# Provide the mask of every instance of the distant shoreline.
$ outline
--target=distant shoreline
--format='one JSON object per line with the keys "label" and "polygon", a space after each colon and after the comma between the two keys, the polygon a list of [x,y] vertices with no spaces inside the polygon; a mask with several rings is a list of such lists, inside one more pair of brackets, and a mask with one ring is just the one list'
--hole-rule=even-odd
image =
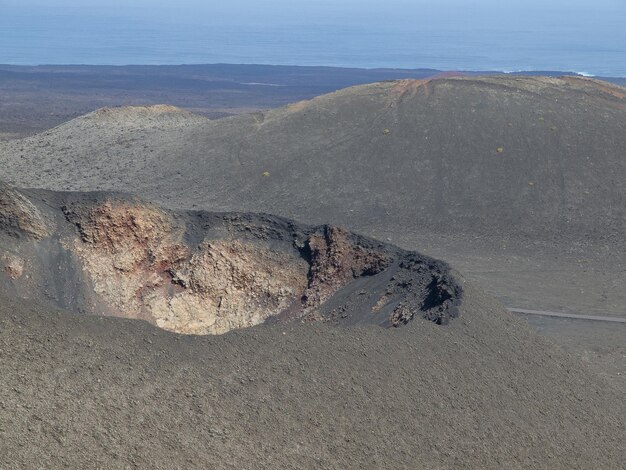
{"label": "distant shoreline", "polygon": [[[94,64],[78,63],[33,63],[29,64],[13,63],[0,63],[0,69],[19,68],[27,69],[38,68],[67,68],[71,69],[78,68],[142,68],[227,67],[267,68],[282,69],[320,69],[353,71],[358,70],[372,72],[396,72],[425,73],[454,73],[476,75],[504,74],[509,75],[543,76],[562,75],[576,75],[588,78],[613,79],[626,79],[626,76],[607,74],[596,74],[584,71],[551,69],[493,69],[442,69],[426,67],[409,68],[405,67],[358,67],[331,65],[322,65],[276,64],[225,62],[207,63],[162,63],[158,64],[142,63],[112,64]],[[263,83],[249,83],[253,84],[264,85]]]}

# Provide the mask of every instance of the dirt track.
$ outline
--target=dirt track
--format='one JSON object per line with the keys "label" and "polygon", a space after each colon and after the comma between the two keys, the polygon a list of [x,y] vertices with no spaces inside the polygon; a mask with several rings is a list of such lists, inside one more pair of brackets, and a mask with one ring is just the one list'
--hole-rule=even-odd
{"label": "dirt track", "polygon": [[626,318],[604,316],[594,315],[585,315],[557,312],[542,311],[536,310],[531,310],[507,307],[507,311],[508,310],[515,313],[521,313],[535,315],[565,318],[583,320],[601,321],[605,322],[622,323],[626,323]]}

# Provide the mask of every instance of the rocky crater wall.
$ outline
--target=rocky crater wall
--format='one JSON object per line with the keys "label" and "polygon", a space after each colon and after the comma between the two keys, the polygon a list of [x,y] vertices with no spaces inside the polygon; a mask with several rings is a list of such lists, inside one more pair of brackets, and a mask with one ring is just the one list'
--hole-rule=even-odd
{"label": "rocky crater wall", "polygon": [[131,196],[109,193],[56,193],[41,191],[19,191],[3,185],[0,192],[0,260],[2,289],[23,297],[32,298],[82,313],[143,319],[167,330],[187,334],[220,334],[270,321],[323,321],[345,324],[371,323],[387,327],[399,327],[419,316],[443,325],[457,315],[463,289],[445,263],[356,235],[334,226],[309,227],[268,215],[171,211]]}

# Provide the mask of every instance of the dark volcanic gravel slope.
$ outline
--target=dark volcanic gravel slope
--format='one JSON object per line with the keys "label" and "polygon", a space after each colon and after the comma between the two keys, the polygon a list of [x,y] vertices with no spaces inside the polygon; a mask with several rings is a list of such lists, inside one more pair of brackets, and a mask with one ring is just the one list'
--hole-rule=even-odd
{"label": "dark volcanic gravel slope", "polygon": [[[351,86],[391,79],[421,79],[441,74],[455,74],[430,69],[414,70],[392,69],[353,69],[330,67],[316,67],[209,64],[205,65],[159,66],[20,66],[0,65],[0,93],[3,98],[0,104],[0,139],[22,137],[46,130],[81,115],[106,106],[145,105],[168,103],[213,118],[268,109]],[[558,76],[564,73],[546,71],[530,73],[537,75]],[[625,85],[625,78],[605,78],[610,82]],[[465,72],[468,76],[478,74]]]}
{"label": "dark volcanic gravel slope", "polygon": [[78,116],[106,106],[135,105],[147,105],[169,103],[212,118],[273,108],[350,86],[388,79],[409,78],[424,78],[441,72],[435,70],[353,69],[326,67],[309,67],[218,64],[213,65],[151,66],[16,66],[0,65],[0,93],[3,98],[0,104],[0,140],[4,137],[31,135],[53,127]]}
{"label": "dark volcanic gravel slope", "polygon": [[[624,392],[539,336],[440,262],[331,227],[305,227],[270,215],[169,211],[135,197],[104,193],[59,193],[17,190],[2,184],[0,188],[0,395],[0,467],[17,468],[368,468],[615,468],[624,459]],[[164,328],[159,330],[147,322],[89,315],[85,312],[141,318]],[[224,333],[219,336],[178,335],[167,330],[188,333]],[[54,306],[73,310],[74,314],[59,312]]]}
{"label": "dark volcanic gravel slope", "polygon": [[621,243],[626,226],[626,158],[626,89],[602,82],[576,78],[514,77],[506,76],[387,82],[351,88],[269,112],[211,121],[171,110],[164,114],[160,108],[128,108],[96,112],[29,139],[2,143],[0,153],[5,179],[20,186],[84,190],[111,189],[135,192],[174,207],[209,206],[214,209],[268,212],[315,222],[338,222],[363,231],[392,226],[402,231],[417,229],[446,233],[491,234]]}
{"label": "dark volcanic gravel slope", "polygon": [[111,189],[133,192],[176,208],[266,212],[312,223],[329,223],[443,258],[511,306],[624,316],[625,247],[626,118],[625,89],[585,78],[505,77],[445,78],[428,81],[387,82],[355,87],[270,112],[213,121],[168,107],[110,109],[93,113],[28,139],[0,144],[0,160],[4,178],[23,187],[82,190]]}
{"label": "dark volcanic gravel slope", "polygon": [[625,462],[624,395],[541,338],[483,294],[468,286],[460,318],[443,327],[420,319],[401,329],[386,330],[376,327],[336,327],[320,324],[263,325],[218,336],[177,336],[139,321],[66,314],[3,297],[0,306],[0,466],[7,468],[389,468],[578,468],[617,469]]}

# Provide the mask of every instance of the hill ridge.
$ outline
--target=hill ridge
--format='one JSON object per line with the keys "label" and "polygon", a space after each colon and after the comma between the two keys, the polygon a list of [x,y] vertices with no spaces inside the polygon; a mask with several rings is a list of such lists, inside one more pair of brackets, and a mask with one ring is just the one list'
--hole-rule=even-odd
{"label": "hill ridge", "polygon": [[[503,269],[516,269],[536,290],[524,295],[529,286],[519,287],[515,305],[534,309],[623,313],[623,256],[626,246],[622,233],[626,232],[626,159],[626,108],[622,99],[606,93],[588,79],[563,80],[504,76],[479,79],[449,77],[427,82],[382,82],[347,89],[290,107],[214,121],[192,118],[136,119],[132,125],[121,119],[98,125],[84,120],[23,140],[0,143],[0,161],[5,179],[17,186],[76,191],[113,190],[136,193],[172,208],[271,213],[313,224],[332,223],[377,238],[390,238],[407,248],[423,250],[457,263],[463,272],[475,272],[489,284],[501,285],[496,292],[510,303],[507,284],[502,279]],[[481,256],[489,246],[488,257],[501,260],[498,265],[478,267],[468,251],[473,243]],[[454,244],[455,253],[440,247],[442,237]],[[525,258],[512,265],[511,257],[519,255],[520,246]],[[576,274],[575,288],[571,285],[573,268]],[[518,92],[520,82],[530,90]],[[488,279],[486,272],[499,273]],[[552,290],[540,286],[559,285]]]}

